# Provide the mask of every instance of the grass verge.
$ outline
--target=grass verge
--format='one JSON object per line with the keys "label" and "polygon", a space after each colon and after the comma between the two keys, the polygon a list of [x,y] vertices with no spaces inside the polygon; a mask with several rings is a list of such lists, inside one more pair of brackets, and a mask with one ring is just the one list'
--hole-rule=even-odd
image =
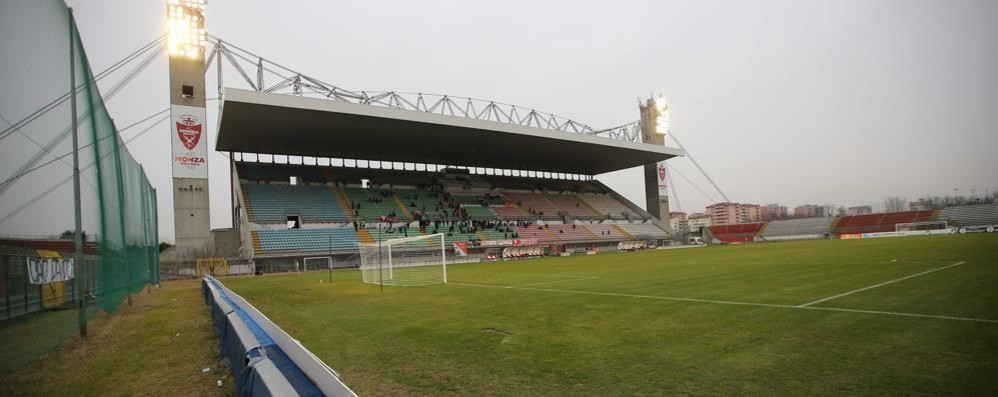
{"label": "grass verge", "polygon": [[[200,293],[200,283],[196,280],[165,281],[160,288],[134,295],[132,306],[123,305],[115,315],[99,314],[89,322],[89,336],[82,340],[77,336],[68,340],[55,350],[0,380],[0,395],[139,395],[202,396],[234,394],[234,382],[226,369],[219,362],[217,343],[207,308]],[[217,387],[217,380],[222,380],[223,386]],[[206,367],[211,369],[206,373],[201,371]]]}

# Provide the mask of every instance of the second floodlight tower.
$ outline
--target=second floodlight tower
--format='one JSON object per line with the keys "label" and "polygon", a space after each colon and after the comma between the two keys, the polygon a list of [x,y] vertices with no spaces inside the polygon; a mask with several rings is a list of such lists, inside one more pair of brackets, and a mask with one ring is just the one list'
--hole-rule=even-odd
{"label": "second floodlight tower", "polygon": [[191,261],[206,248],[211,240],[208,183],[208,144],[206,134],[206,108],[204,67],[206,34],[204,28],[205,0],[168,0],[167,7],[169,65],[170,129],[176,249],[176,261],[181,262]]}
{"label": "second floodlight tower", "polygon": [[[669,198],[667,194],[667,174],[666,160],[644,165],[644,175],[647,211],[660,220],[665,225],[669,225]],[[669,131],[669,106],[664,97],[651,97],[643,104],[639,104],[641,119],[642,142],[649,144],[665,146]]]}

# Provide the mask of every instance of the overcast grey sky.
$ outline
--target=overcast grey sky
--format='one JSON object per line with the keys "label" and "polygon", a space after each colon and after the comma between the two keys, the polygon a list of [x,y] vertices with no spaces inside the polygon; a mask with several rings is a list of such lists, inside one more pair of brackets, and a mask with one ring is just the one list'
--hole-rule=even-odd
{"label": "overcast grey sky", "polygon": [[[446,1],[305,1],[211,0],[207,10],[207,31],[274,61],[346,88],[442,93],[514,103],[576,119],[601,128],[638,119],[637,98],[660,93],[671,101],[673,130],[733,201],[754,203],[872,205],[888,195],[917,196],[998,190],[998,1]],[[164,32],[165,1],[103,0],[70,0],[94,70],[100,70]],[[166,57],[161,59],[107,105],[120,127],[168,107]],[[161,238],[172,241],[168,126],[164,123],[129,146],[159,190]],[[225,157],[211,156],[213,227],[229,226]],[[627,170],[599,177],[639,204],[645,203],[638,170]],[[679,200],[685,212],[700,211],[711,201],[678,177]],[[674,167],[719,200],[687,160],[678,159]]]}

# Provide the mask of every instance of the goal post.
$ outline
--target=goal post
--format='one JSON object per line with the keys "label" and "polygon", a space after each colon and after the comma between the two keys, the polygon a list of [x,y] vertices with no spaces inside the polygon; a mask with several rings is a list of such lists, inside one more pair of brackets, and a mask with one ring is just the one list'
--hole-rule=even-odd
{"label": "goal post", "polygon": [[206,275],[213,276],[224,275],[228,275],[228,268],[227,259],[223,257],[210,257],[208,258],[196,258],[195,262],[196,268],[196,276],[200,278]]}
{"label": "goal post", "polygon": [[303,267],[305,272],[311,271],[322,270],[327,270],[332,269],[332,265],[333,261],[331,256],[324,256],[320,257],[307,257],[303,258]]}
{"label": "goal post", "polygon": [[360,268],[364,283],[398,286],[417,286],[447,283],[446,264],[446,248],[444,234],[437,234],[386,240],[372,243],[359,243],[360,257]]}
{"label": "goal post", "polygon": [[949,227],[947,221],[941,220],[936,221],[928,221],[908,223],[899,223],[895,225],[895,230],[898,235],[923,234],[935,234],[949,232]]}

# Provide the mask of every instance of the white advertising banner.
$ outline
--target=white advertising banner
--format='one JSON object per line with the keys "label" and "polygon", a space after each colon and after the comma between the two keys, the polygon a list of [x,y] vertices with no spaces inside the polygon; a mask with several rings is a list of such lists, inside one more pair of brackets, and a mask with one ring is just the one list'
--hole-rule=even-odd
{"label": "white advertising banner", "polygon": [[173,177],[178,178],[208,178],[207,159],[208,153],[205,126],[206,112],[205,108],[176,105],[171,105],[171,130]]}
{"label": "white advertising banner", "polygon": [[657,164],[658,190],[659,196],[667,196],[667,179],[666,162],[662,161]]}

